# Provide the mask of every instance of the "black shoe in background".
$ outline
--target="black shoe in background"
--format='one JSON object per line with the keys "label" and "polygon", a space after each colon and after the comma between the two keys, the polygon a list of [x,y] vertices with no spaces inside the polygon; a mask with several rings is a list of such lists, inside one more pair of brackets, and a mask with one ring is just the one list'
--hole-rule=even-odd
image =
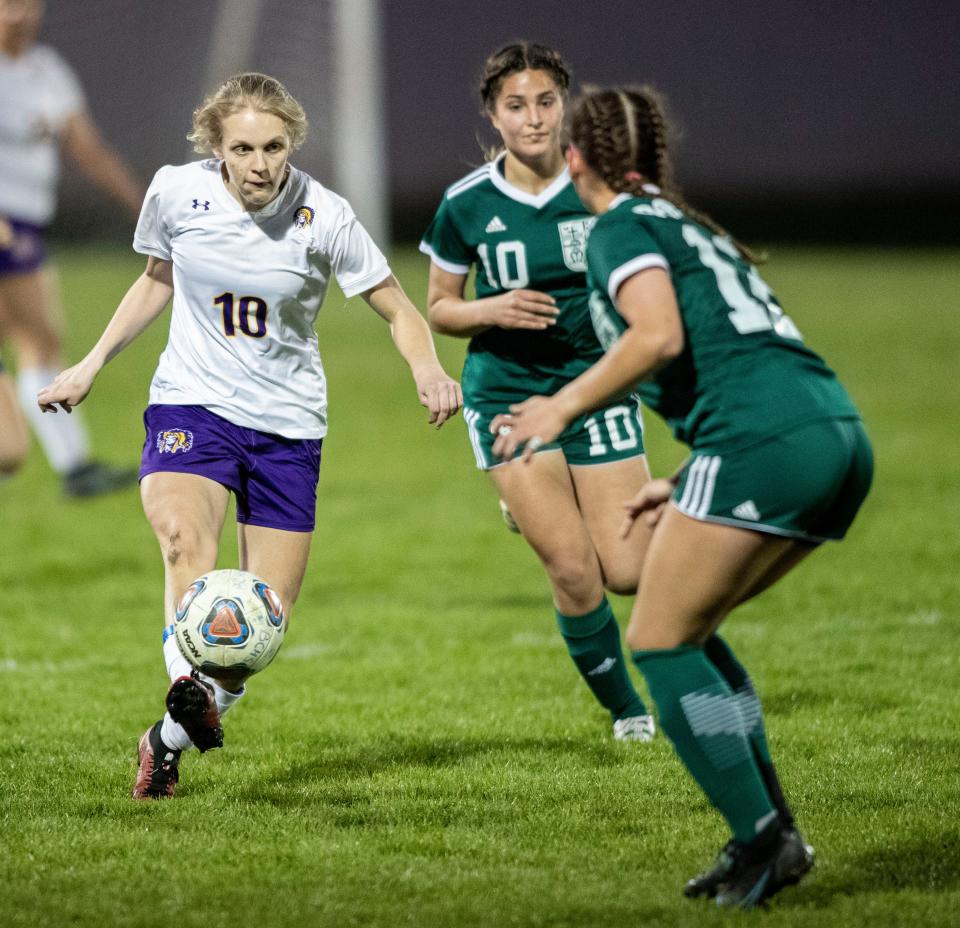
{"label": "black shoe in background", "polygon": [[68,472],[63,479],[64,494],[70,498],[89,498],[121,490],[137,482],[138,472],[133,469],[113,467],[99,461],[91,461]]}

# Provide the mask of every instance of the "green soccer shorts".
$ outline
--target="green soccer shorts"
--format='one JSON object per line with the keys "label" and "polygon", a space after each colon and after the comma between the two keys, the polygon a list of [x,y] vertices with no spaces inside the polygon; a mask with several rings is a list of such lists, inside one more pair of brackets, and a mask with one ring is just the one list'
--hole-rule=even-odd
{"label": "green soccer shorts", "polygon": [[682,473],[672,501],[681,512],[693,518],[816,542],[842,539],[869,491],[873,473],[873,451],[860,419],[823,419],[801,425],[748,449],[722,454],[693,452]]}
{"label": "green soccer shorts", "polygon": [[[569,466],[581,466],[610,463],[644,455],[643,432],[640,402],[636,397],[631,396],[577,419],[553,442],[544,444],[536,453],[562,450]],[[464,407],[463,413],[478,469],[486,471],[506,463],[493,455],[492,448],[496,437],[488,431],[493,418],[498,414],[507,411],[508,403],[489,405]]]}

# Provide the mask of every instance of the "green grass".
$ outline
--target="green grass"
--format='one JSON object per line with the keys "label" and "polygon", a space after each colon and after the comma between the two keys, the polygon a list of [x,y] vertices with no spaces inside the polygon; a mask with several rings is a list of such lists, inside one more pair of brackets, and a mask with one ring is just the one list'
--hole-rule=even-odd
{"label": "green grass", "polygon": [[[225,750],[183,760],[181,789],[173,802],[141,805],[129,801],[137,737],[159,715],[166,683],[160,651],[162,565],[135,491],[92,502],[65,502],[39,453],[16,478],[1,485],[0,635],[0,924],[7,926],[523,926],[728,925],[751,919],[681,899],[678,888],[726,840],[720,821],[685,775],[662,736],[646,748],[612,743],[607,721],[573,671],[553,624],[548,588],[531,552],[500,525],[494,493],[474,468],[462,421],[430,431],[383,323],[362,303],[331,294],[318,326],[331,394],[331,434],[325,445],[313,557],[288,643],[228,721]],[[767,709],[769,735],[790,797],[820,859],[812,876],[757,919],[769,926],[956,926],[960,903],[960,756],[958,676],[960,521],[956,384],[960,255],[953,252],[776,251],[766,274],[808,339],[840,372],[863,409],[878,454],[876,487],[846,544],[830,546],[730,621],[727,634],[754,675]],[[147,385],[166,333],[160,323],[105,370],[84,410],[102,456],[132,464],[138,461]],[[95,338],[142,263],[132,254],[73,249],[58,255],[70,324],[68,352],[77,359]],[[654,471],[672,470],[682,453],[651,420],[648,438]],[[423,304],[425,265],[418,255],[402,254],[394,264],[413,297]],[[443,339],[442,356],[457,371],[463,345]],[[235,539],[225,534],[221,566],[235,562]]]}

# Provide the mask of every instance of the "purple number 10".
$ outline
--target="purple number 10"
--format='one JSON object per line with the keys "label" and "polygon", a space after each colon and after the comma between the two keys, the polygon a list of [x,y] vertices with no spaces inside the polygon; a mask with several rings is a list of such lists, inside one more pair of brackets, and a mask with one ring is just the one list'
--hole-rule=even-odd
{"label": "purple number 10", "polygon": [[265,336],[267,331],[266,321],[267,311],[267,303],[261,299],[253,296],[244,296],[235,301],[234,293],[226,292],[214,299],[214,304],[222,307],[223,332],[229,337],[235,337],[237,326],[244,335],[253,338],[261,338]]}

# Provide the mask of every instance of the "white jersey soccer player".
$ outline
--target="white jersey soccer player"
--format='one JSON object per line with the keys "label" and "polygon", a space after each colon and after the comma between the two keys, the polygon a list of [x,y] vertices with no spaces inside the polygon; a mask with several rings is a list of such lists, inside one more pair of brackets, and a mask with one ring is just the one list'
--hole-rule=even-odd
{"label": "white jersey soccer player", "polygon": [[326,385],[314,325],[332,273],[347,298],[366,291],[391,275],[387,260],[358,221],[346,201],[291,165],[286,185],[275,199],[257,212],[247,212],[225,188],[217,159],[159,169],[148,191],[134,240],[135,251],[173,262],[174,294],[169,340],[151,384],[150,404],[201,405],[234,424],[293,438],[322,438],[326,433]]}
{"label": "white jersey soccer player", "polygon": [[[163,655],[171,683],[165,701],[166,713],[140,736],[133,799],[152,800],[174,795],[182,752],[195,745],[201,752],[223,745],[221,718],[244,693],[243,679],[212,672],[198,675],[178,645],[173,625],[186,590],[217,565],[220,538],[231,494],[236,504],[238,567],[264,580],[277,594],[288,620],[301,590],[316,520],[316,495],[326,420],[326,386],[314,325],[332,275],[347,297],[358,295],[389,325],[394,345],[409,366],[420,402],[437,428],[459,409],[463,396],[438,361],[428,326],[391,272],[387,262],[344,200],[289,164],[289,156],[305,142],[307,122],[302,108],[277,79],[250,71],[226,80],[194,111],[192,139],[198,152],[213,154],[215,159],[159,169],[143,202],[133,248],[148,257],[145,270],[130,287],[96,345],[81,362],[63,373],[37,397],[44,410],[71,409],[87,396],[101,368],[173,304],[168,341],[151,384],[140,473],[142,505],[162,551],[165,573]],[[243,631],[234,624],[227,639]]]}
{"label": "white jersey soccer player", "polygon": [[116,490],[135,482],[136,472],[126,468],[114,468],[92,458],[90,438],[81,417],[43,417],[36,403],[37,392],[62,369],[61,323],[56,282],[46,269],[47,253],[43,235],[55,212],[61,155],[65,156],[101,190],[136,216],[142,199],[142,188],[117,154],[103,140],[86,107],[85,96],[74,72],[55,49],[35,43],[42,17],[43,0],[4,0],[0,5],[0,170],[0,337],[15,358],[17,399],[54,472],[62,478],[63,491],[70,497],[91,496]]}
{"label": "white jersey soccer player", "polygon": [[0,87],[4,88],[0,102],[0,162],[5,166],[0,175],[0,215],[43,227],[51,221],[56,205],[56,189],[59,176],[59,139],[70,118],[85,109],[85,100],[80,84],[70,66],[52,47],[34,44],[17,58],[0,52]]}

